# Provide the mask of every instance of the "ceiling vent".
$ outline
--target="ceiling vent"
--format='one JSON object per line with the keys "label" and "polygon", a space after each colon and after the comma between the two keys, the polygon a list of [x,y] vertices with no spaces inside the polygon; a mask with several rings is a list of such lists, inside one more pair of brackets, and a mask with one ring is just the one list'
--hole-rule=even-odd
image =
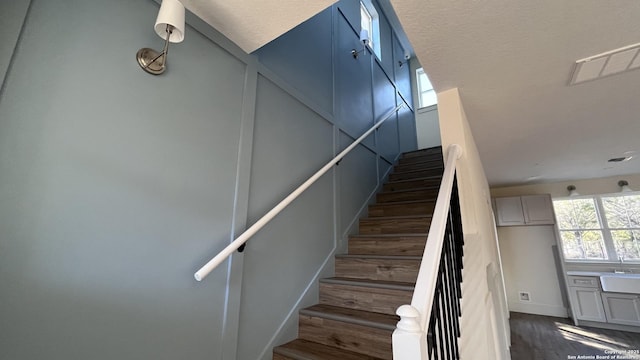
{"label": "ceiling vent", "polygon": [[640,47],[640,43],[631,45],[596,55],[576,61],[573,74],[570,81],[569,85],[572,85],[632,70],[640,69],[640,56],[639,51]]}

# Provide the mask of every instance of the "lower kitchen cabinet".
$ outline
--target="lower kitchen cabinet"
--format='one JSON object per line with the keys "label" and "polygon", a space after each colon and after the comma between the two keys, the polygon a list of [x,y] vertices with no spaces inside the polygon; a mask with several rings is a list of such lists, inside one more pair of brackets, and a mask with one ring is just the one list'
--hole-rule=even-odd
{"label": "lower kitchen cabinet", "polygon": [[603,322],[607,321],[600,291],[598,288],[586,287],[569,287],[570,292],[571,302],[575,309],[577,319],[590,321]]}
{"label": "lower kitchen cabinet", "polygon": [[628,294],[603,292],[601,295],[604,308],[608,322],[618,324],[636,326],[640,326],[640,296],[635,294]]}

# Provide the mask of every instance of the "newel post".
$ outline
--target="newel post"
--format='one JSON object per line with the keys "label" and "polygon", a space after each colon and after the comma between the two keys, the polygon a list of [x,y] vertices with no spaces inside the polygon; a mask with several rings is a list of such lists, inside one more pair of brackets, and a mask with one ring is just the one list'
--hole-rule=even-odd
{"label": "newel post", "polygon": [[393,352],[393,360],[427,360],[427,344],[425,331],[422,330],[420,324],[420,313],[416,308],[410,305],[402,305],[397,309],[396,314],[400,316],[400,320],[397,324],[392,336]]}

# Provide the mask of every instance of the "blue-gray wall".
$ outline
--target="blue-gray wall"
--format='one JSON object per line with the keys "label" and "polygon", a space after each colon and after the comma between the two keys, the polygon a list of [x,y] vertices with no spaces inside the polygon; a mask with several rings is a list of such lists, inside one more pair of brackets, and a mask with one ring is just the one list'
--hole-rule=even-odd
{"label": "blue-gray wall", "polygon": [[184,43],[172,45],[168,72],[156,78],[140,70],[133,56],[140,46],[162,47],[152,28],[158,5],[150,0],[18,0],[0,3],[0,18],[5,29],[0,40],[0,210],[0,359],[269,359],[271,346],[296,335],[296,309],[317,301],[316,278],[332,273],[332,254],[345,248],[345,240],[400,152],[416,148],[415,128],[410,104],[252,239],[244,254],[237,254],[200,284],[191,277],[196,269],[372,124],[374,119],[410,97],[408,66],[396,66],[403,51],[386,19],[381,19],[383,45],[382,62],[367,53],[354,61],[349,51],[358,45],[359,13],[357,0],[340,2],[249,56],[192,15]]}

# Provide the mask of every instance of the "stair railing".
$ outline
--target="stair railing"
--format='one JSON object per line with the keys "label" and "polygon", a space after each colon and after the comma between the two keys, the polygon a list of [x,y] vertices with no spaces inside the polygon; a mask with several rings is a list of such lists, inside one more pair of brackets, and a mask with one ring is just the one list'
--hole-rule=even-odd
{"label": "stair railing", "polygon": [[400,306],[395,313],[401,317],[393,334],[393,360],[459,359],[458,340],[460,335],[459,318],[461,314],[460,302],[461,294],[463,238],[456,178],[456,160],[462,156],[462,149],[458,144],[448,146],[443,177],[440,187],[411,304]]}
{"label": "stair railing", "polygon": [[380,126],[406,105],[403,103],[382,116],[380,120],[350,145],[336,156],[296,189],[239,236],[195,273],[194,278],[198,281],[202,280],[236,250],[246,243],[249,239],[268,223],[308,188],[330,169],[337,164],[352,150],[358,145],[374,131],[380,127]]}

